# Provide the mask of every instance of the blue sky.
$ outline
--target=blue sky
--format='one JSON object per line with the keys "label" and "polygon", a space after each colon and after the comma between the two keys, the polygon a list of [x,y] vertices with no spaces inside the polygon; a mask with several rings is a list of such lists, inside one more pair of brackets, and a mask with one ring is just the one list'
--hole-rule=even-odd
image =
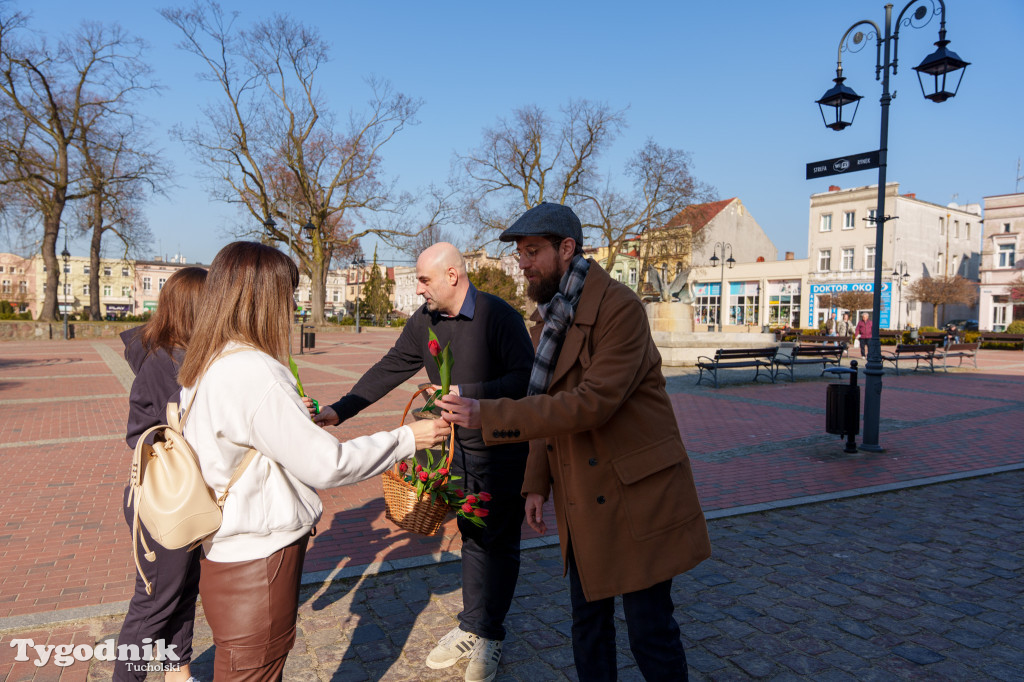
{"label": "blue sky", "polygon": [[[874,184],[876,171],[805,181],[805,163],[878,148],[881,83],[874,81],[874,48],[843,57],[846,82],[864,97],[853,126],[838,134],[824,127],[815,102],[833,82],[837,45],[846,28],[862,18],[884,23],[884,1],[817,0],[705,2],[635,0],[629,3],[522,0],[516,3],[313,0],[297,3],[224,0],[224,8],[240,10],[244,24],[287,7],[294,17],[317,26],[333,45],[332,60],[321,83],[339,113],[362,105],[369,95],[361,79],[372,74],[391,80],[398,90],[424,100],[417,126],[405,130],[385,147],[385,171],[410,192],[447,177],[454,152],[465,152],[480,143],[482,129],[521,106],[534,103],[554,113],[571,98],[585,98],[628,109],[628,127],[604,159],[604,170],[614,174],[646,138],[691,152],[695,175],[714,186],[721,198],[738,196],[780,250],[806,257],[809,196],[835,183],[845,187]],[[958,96],[940,105],[923,99],[913,67],[935,48],[938,18],[924,28],[901,31],[899,72],[892,80],[888,179],[925,201],[970,203],[1015,190],[1018,158],[1024,157],[1024,97],[1016,52],[1024,22],[1024,3],[1019,0],[947,0],[948,46],[970,63]],[[86,19],[117,23],[151,43],[150,59],[165,90],[145,103],[145,113],[153,119],[156,139],[174,165],[179,187],[150,203],[148,217],[153,236],[152,255],[182,253],[190,261],[208,262],[228,238],[225,230],[238,218],[234,210],[212,201],[196,178],[198,169],[168,131],[173,124],[196,122],[199,108],[217,93],[195,78],[199,61],[174,47],[177,31],[160,17],[156,8],[186,5],[142,0],[21,0],[15,5],[34,14],[34,28],[53,37]],[[88,244],[82,239],[71,250],[84,256]]]}

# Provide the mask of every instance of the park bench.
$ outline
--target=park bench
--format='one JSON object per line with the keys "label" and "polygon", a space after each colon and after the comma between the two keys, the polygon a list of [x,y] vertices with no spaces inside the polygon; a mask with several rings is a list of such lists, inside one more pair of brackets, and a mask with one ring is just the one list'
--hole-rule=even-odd
{"label": "park bench", "polygon": [[697,385],[702,382],[704,372],[707,371],[714,381],[714,387],[718,387],[717,373],[720,368],[731,368],[756,367],[754,379],[756,383],[762,368],[766,370],[766,375],[774,384],[774,362],[778,351],[778,347],[768,347],[766,348],[740,348],[718,349],[715,353],[714,357],[700,356],[697,363],[700,373],[698,378]]}
{"label": "park bench", "polygon": [[1022,349],[1024,349],[1024,334],[999,333],[989,332],[985,332],[985,342],[993,342],[1015,344],[1021,344]]}
{"label": "park bench", "polygon": [[780,369],[787,369],[790,375],[791,382],[795,381],[795,366],[806,364],[822,364],[822,374],[829,365],[838,366],[846,348],[845,342],[838,345],[799,345],[792,348],[789,355],[777,354],[775,360],[775,371],[777,376]]}
{"label": "park bench", "polygon": [[938,352],[937,356],[942,358],[944,371],[947,371],[949,358],[959,358],[958,367],[962,366],[963,362],[965,358],[971,359],[975,368],[977,368],[977,354],[983,340],[979,337],[975,343],[951,343],[944,349]]}
{"label": "park bench", "polygon": [[880,340],[894,340],[898,343],[902,341],[903,335],[903,331],[894,329],[893,330],[883,329],[878,331]]}
{"label": "park bench", "polygon": [[932,344],[898,344],[894,351],[882,351],[883,361],[889,361],[894,367],[898,376],[899,374],[899,362],[902,360],[915,360],[915,365],[914,371],[918,370],[922,362],[925,362],[930,370],[934,372],[934,362],[936,346]]}
{"label": "park bench", "polygon": [[947,336],[946,332],[941,331],[939,332],[920,332],[918,339],[921,343],[932,343],[941,346],[945,345]]}
{"label": "park bench", "polygon": [[837,336],[827,335],[800,334],[797,338],[797,344],[835,344],[840,342],[844,344],[848,342],[848,338]]}

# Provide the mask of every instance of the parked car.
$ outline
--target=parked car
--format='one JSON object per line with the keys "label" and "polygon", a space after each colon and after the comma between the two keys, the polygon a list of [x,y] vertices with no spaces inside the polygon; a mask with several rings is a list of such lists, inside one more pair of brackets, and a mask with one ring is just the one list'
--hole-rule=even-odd
{"label": "parked car", "polygon": [[960,330],[967,331],[979,331],[978,320],[958,319],[948,321],[946,325],[947,327],[955,324]]}

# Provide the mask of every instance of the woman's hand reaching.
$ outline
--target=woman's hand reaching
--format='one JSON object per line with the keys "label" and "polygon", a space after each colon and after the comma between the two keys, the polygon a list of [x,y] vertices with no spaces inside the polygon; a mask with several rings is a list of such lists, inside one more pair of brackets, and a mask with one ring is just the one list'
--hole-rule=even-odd
{"label": "woman's hand reaching", "polygon": [[450,431],[450,427],[448,423],[442,419],[425,419],[418,420],[409,425],[415,436],[416,449],[419,450],[436,447],[448,437]]}

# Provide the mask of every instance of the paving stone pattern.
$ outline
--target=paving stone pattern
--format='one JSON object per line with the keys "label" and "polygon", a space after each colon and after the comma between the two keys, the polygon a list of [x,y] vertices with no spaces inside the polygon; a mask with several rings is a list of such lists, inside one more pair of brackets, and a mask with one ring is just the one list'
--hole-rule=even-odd
{"label": "paving stone pattern", "polygon": [[[693,680],[1020,680],[1024,662],[1024,600],[1018,580],[1024,568],[1024,549],[1018,537],[1024,520],[1024,472],[1010,472],[930,486],[714,520],[709,523],[715,557],[673,582],[676,608]],[[285,669],[285,680],[461,680],[465,663],[438,672],[421,665],[430,648],[453,626],[462,602],[457,562],[395,572],[347,579],[303,589],[296,644]],[[526,551],[497,681],[576,680],[570,642],[570,610],[557,547]],[[9,639],[25,636],[52,643],[92,643],[116,635],[120,619],[96,618],[41,630],[0,634],[0,673],[7,682],[26,680],[109,680],[109,663],[76,664],[62,670],[13,662]],[[212,679],[213,641],[201,612],[196,628],[194,673],[203,680]],[[620,609],[618,624],[620,680],[642,680],[629,653]]]}

